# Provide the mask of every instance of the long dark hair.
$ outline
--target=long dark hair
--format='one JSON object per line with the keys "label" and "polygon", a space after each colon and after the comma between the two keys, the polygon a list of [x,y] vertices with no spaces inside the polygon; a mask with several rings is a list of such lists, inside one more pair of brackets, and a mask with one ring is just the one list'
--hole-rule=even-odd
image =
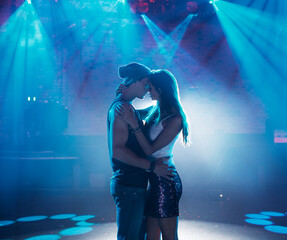
{"label": "long dark hair", "polygon": [[180,100],[178,87],[176,79],[172,73],[167,70],[154,70],[149,76],[149,80],[156,90],[160,92],[160,97],[161,99],[155,107],[151,111],[149,115],[146,120],[148,125],[159,121],[164,116],[174,114],[174,113],[179,114],[182,118],[183,123],[182,130],[183,141],[186,145],[188,142],[187,138],[189,133],[187,119],[181,104]]}

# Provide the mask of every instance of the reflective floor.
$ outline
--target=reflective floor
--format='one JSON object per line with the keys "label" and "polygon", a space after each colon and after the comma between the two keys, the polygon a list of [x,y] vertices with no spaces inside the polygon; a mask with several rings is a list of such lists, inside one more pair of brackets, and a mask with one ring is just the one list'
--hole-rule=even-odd
{"label": "reflective floor", "polygon": [[[71,239],[103,240],[116,239],[115,205],[108,191],[98,190],[51,190],[32,190],[19,192],[16,198],[7,198],[6,205],[1,204],[0,239],[32,239],[36,240]],[[251,193],[247,194],[239,193],[233,194],[221,193],[217,191],[193,190],[195,191],[185,191],[182,197],[180,205],[179,238],[185,240],[195,239],[200,240],[212,239],[229,240],[249,240],[262,239],[266,240],[287,239],[287,206],[285,197],[274,194],[266,195]]]}

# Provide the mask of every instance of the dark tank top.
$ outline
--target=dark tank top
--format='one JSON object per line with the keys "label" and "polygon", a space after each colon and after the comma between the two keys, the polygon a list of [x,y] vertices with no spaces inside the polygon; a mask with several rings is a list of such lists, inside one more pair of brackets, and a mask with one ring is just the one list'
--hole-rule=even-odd
{"label": "dark tank top", "polygon": [[[110,160],[113,171],[113,175],[111,179],[111,181],[121,184],[127,187],[140,188],[144,188],[144,190],[147,186],[147,172],[143,169],[131,166],[132,165],[125,164],[125,163],[110,156]],[[146,156],[144,152],[140,146],[134,134],[132,134],[132,130],[130,129],[129,128],[128,139],[125,145],[125,146],[133,152],[140,157],[141,157],[145,158]],[[115,99],[109,108],[107,119],[108,135],[110,130],[109,112],[112,107],[116,102],[122,101],[124,100],[119,99]],[[137,110],[135,110],[135,112],[138,117],[138,119],[140,119]],[[142,121],[139,120],[139,123],[142,127]]]}

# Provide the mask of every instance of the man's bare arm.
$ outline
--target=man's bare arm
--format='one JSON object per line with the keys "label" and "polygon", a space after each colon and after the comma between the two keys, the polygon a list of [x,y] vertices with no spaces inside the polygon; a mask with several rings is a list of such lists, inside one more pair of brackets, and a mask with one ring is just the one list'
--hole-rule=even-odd
{"label": "man's bare arm", "polygon": [[128,139],[128,125],[114,113],[114,108],[112,108],[109,115],[110,119],[110,135],[112,147],[111,148],[111,154],[112,158],[114,158],[127,164],[132,166],[137,167],[144,169],[149,169],[150,165],[150,161],[144,158],[142,158],[138,156],[133,152],[125,146],[126,143]]}

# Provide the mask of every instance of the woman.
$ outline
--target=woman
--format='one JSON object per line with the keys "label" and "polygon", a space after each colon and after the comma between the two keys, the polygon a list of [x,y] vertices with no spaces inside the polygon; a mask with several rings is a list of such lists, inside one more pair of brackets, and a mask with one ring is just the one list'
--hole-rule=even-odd
{"label": "woman", "polygon": [[[123,118],[130,126],[144,152],[154,160],[164,157],[170,157],[168,161],[170,167],[175,168],[172,152],[176,139],[182,130],[183,142],[187,144],[188,128],[185,114],[181,105],[179,98],[178,86],[175,78],[168,70],[156,70],[149,76],[150,86],[149,92],[152,99],[157,100],[157,104],[146,119],[145,127],[147,137],[143,133],[136,119],[133,109],[129,106],[125,105],[118,108],[117,114]],[[174,240],[178,239],[177,230],[179,212],[178,207],[179,202],[182,192],[182,186],[180,178],[176,170],[171,180],[159,176],[151,172],[149,175],[150,187],[150,193],[146,204],[147,226],[147,240],[160,240],[160,233],[162,233],[163,240]]]}

